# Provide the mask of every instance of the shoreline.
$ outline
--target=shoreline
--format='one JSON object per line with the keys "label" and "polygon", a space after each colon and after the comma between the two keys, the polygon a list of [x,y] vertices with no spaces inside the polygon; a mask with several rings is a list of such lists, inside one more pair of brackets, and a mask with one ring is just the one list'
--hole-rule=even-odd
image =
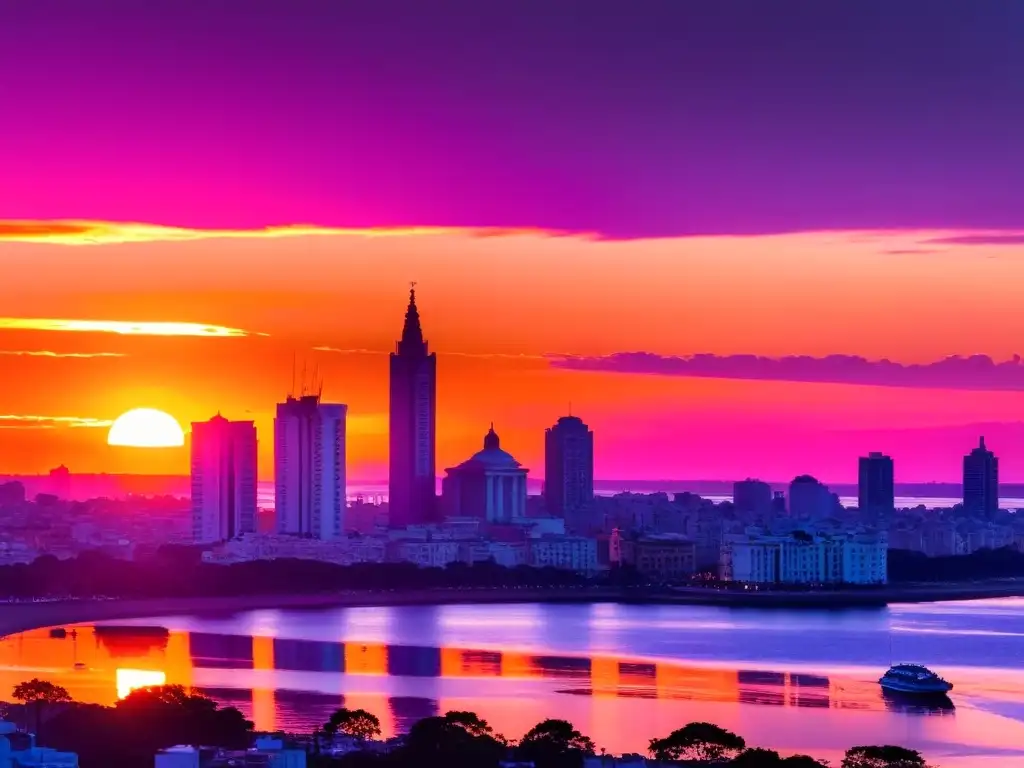
{"label": "shoreline", "polygon": [[616,603],[631,604],[715,606],[741,608],[838,610],[851,609],[880,609],[890,604],[956,601],[1024,597],[1024,578],[963,584],[900,585],[871,590],[794,592],[721,590],[701,587],[686,587],[655,591],[621,588],[541,589],[443,589],[400,591],[357,591],[313,594],[274,594],[239,596],[136,599],[89,599],[7,603],[0,612],[0,638],[34,629],[71,624],[185,614],[218,614],[271,609],[319,609],[339,607],[382,607],[533,603],[564,604]]}

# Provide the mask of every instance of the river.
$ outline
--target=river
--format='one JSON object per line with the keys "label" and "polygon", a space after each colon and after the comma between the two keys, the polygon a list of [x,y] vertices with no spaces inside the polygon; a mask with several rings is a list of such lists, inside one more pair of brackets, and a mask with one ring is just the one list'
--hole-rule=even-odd
{"label": "river", "polygon": [[[475,710],[504,735],[516,738],[545,717],[565,717],[611,753],[644,751],[648,741],[693,720],[709,720],[745,736],[749,744],[835,760],[854,744],[894,743],[918,749],[943,767],[1024,764],[1024,598],[831,611],[771,610],[695,606],[523,604],[253,611],[223,616],[170,616],[67,627],[67,637],[54,637],[44,628],[0,639],[0,698],[7,698],[16,683],[37,676],[65,685],[77,700],[109,704],[135,686],[167,682],[198,687],[223,703],[239,707],[262,730],[309,730],[341,705],[366,708],[378,716],[387,735],[403,731],[417,719],[453,709]],[[952,708],[924,707],[883,697],[876,681],[892,660],[925,663],[953,682]]]}

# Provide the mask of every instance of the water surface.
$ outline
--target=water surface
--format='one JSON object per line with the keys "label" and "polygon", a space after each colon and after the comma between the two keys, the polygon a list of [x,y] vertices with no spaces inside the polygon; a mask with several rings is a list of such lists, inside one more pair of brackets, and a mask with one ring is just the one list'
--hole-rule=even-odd
{"label": "water surface", "polygon": [[[1024,764],[1024,599],[1009,599],[828,611],[746,609],[708,606],[547,605],[537,604],[253,611],[222,617],[172,616],[71,627],[63,639],[41,629],[0,640],[0,697],[8,698],[16,683],[37,675],[65,685],[76,699],[109,704],[135,686],[164,682],[193,685],[226,704],[237,706],[262,730],[310,730],[339,706],[364,707],[379,716],[386,734],[402,732],[418,719],[453,709],[475,710],[509,738],[519,736],[544,717],[565,717],[611,752],[645,751],[647,742],[693,720],[709,720],[743,735],[750,744],[835,759],[850,745],[894,742],[917,749],[944,766]],[[955,683],[951,707],[936,707],[883,697],[876,680],[896,660],[927,664]]]}

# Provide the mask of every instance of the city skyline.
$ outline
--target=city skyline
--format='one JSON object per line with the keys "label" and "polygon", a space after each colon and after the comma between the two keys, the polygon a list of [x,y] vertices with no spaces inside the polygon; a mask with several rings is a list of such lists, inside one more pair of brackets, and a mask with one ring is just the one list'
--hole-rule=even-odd
{"label": "city skyline", "polygon": [[[360,11],[300,2],[286,15],[266,0],[250,3],[247,14],[158,2],[85,10],[75,3],[39,0],[0,28],[0,61],[18,117],[5,127],[0,195],[0,369],[7,385],[0,415],[0,472],[37,474],[63,463],[76,472],[188,473],[188,451],[144,451],[104,446],[105,426],[131,408],[161,408],[184,425],[222,411],[267,433],[297,361],[323,373],[326,399],[349,404],[350,476],[370,480],[388,475],[388,366],[402,286],[416,280],[444,381],[437,389],[437,467],[452,466],[478,447],[481,426],[493,422],[516,457],[542,472],[543,430],[573,407],[601,437],[594,470],[599,479],[791,477],[807,472],[829,483],[855,480],[857,457],[879,450],[895,458],[902,482],[957,481],[963,452],[985,433],[1007,482],[1024,482],[1024,321],[1016,289],[1024,277],[1020,164],[1011,162],[1024,123],[1013,65],[1024,60],[1013,36],[1024,10],[970,8],[955,19],[912,1],[878,19],[865,5],[825,8],[796,3],[782,18],[748,3],[735,15],[701,4],[658,3],[625,22],[605,4],[588,3],[586,41],[574,34],[580,16],[527,2],[514,15],[480,4],[452,17],[397,0]],[[260,444],[261,477],[269,478],[273,450]],[[477,28],[506,30],[492,40],[466,33]],[[192,56],[168,68],[180,43]]]}

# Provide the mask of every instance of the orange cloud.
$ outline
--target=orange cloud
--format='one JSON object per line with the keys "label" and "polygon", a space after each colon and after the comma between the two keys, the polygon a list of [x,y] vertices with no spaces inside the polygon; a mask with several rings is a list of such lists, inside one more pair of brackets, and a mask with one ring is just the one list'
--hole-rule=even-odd
{"label": "orange cloud", "polygon": [[504,237],[522,235],[564,236],[568,233],[535,229],[435,227],[353,228],[326,227],[308,224],[300,224],[250,229],[200,229],[127,222],[71,221],[50,221],[0,220],[0,241],[56,244],[78,246],[146,242],[174,242],[219,239],[276,238],[315,236],[342,236],[371,238],[392,237],[416,237],[460,235],[474,237]]}
{"label": "orange cloud", "polygon": [[9,414],[0,416],[0,428],[11,429],[54,429],[58,427],[83,428],[105,428],[111,426],[112,421],[88,417],[66,416],[20,415]]}
{"label": "orange cloud", "polygon": [[[126,335],[176,336],[221,337],[241,337],[253,335],[266,336],[267,334],[257,333],[231,327],[183,322],[142,322],[130,321],[0,317],[0,330],[18,330],[107,333]],[[53,356],[62,356],[54,352]],[[69,354],[64,356],[81,356]]]}
{"label": "orange cloud", "polygon": [[51,358],[73,358],[80,359],[103,358],[118,358],[128,356],[124,353],[110,352],[82,353],[76,352],[57,352],[45,350],[0,350],[0,356],[36,357]]}

